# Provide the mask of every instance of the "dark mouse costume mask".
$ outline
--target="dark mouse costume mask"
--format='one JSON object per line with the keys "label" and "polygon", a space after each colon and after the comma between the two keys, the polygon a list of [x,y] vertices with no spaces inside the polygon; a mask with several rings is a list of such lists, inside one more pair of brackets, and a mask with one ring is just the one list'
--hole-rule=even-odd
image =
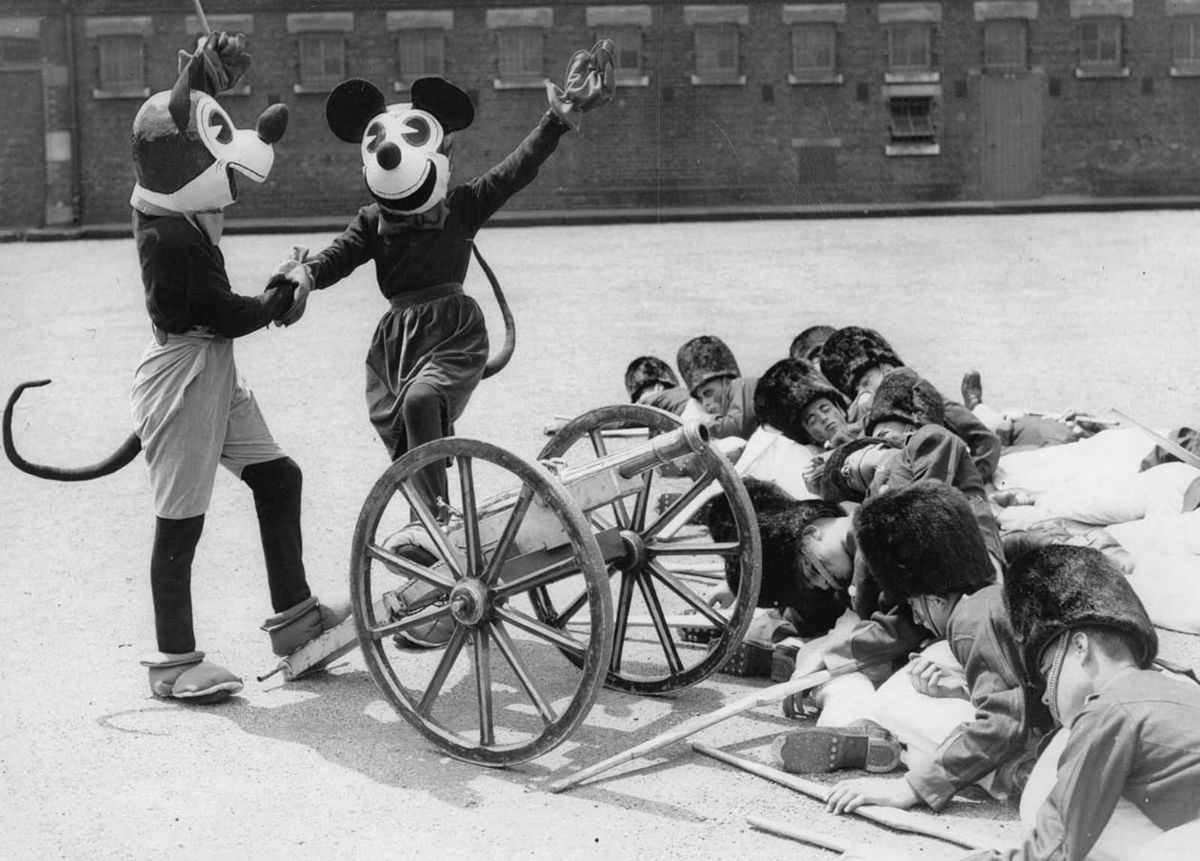
{"label": "dark mouse costume mask", "polygon": [[415,81],[410,89],[412,102],[387,105],[381,91],[365,80],[353,79],[340,83],[330,95],[326,107],[328,126],[339,139],[360,145],[364,178],[369,191],[382,208],[397,214],[414,215],[425,213],[437,205],[446,197],[450,171],[447,142],[448,134],[467,128],[474,118],[474,109],[466,93],[440,77],[425,77]]}
{"label": "dark mouse costume mask", "polygon": [[215,33],[201,39],[195,54],[181,53],[181,74],[173,89],[154,94],[141,106],[133,122],[133,160],[137,181],[130,202],[137,208],[157,207],[175,213],[217,212],[237,200],[237,173],[259,183],[265,182],[274,162],[273,144],[281,138],[287,126],[287,108],[281,104],[270,105],[258,118],[255,130],[239,130],[214,95],[233,86],[250,65],[250,57],[244,53],[241,36]]}

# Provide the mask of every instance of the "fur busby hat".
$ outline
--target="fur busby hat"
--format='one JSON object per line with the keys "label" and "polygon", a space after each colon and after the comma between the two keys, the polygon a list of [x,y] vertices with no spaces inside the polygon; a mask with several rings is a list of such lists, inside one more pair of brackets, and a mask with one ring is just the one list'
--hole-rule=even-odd
{"label": "fur busby hat", "polygon": [[[760,607],[798,607],[807,580],[803,570],[801,548],[804,529],[819,519],[844,517],[846,513],[839,504],[822,500],[797,500],[773,482],[746,476],[744,484],[754,509],[761,539],[763,579],[760,588],[758,603]],[[737,531],[728,500],[723,494],[713,501],[707,512],[706,520],[712,539],[718,542],[737,540]],[[735,592],[738,587],[738,565],[735,560],[727,560],[726,580]]]}
{"label": "fur busby hat", "polygon": [[1101,552],[1091,548],[1055,544],[1034,549],[1013,560],[1006,573],[1004,586],[1005,600],[1013,627],[1023,650],[1027,671],[1033,676],[1037,676],[1042,651],[1060,634],[1078,627],[1091,626],[1110,628],[1126,635],[1142,666],[1147,668],[1156,655],[1158,643],[1155,629],[1142,603],[1120,570]]}
{"label": "fur busby hat", "polygon": [[794,359],[802,359],[814,362],[818,361],[820,352],[823,345],[836,330],[834,326],[822,325],[815,325],[802,330],[793,340],[789,349],[789,356]]}
{"label": "fur busby hat", "polygon": [[879,422],[887,420],[899,420],[919,427],[927,424],[942,425],[945,417],[944,398],[934,386],[910,368],[901,367],[888,372],[883,378],[873,397],[872,403],[864,423],[865,432],[870,435]]}
{"label": "fur busby hat", "polygon": [[844,411],[848,405],[846,400],[819,371],[813,363],[802,359],[788,358],[776,362],[760,378],[755,390],[754,399],[755,411],[760,421],[777,429],[790,439],[802,444],[810,445],[816,443],[805,430],[803,419],[805,409],[819,398],[825,398]]}
{"label": "fur busby hat", "polygon": [[905,365],[887,341],[874,329],[851,326],[839,329],[829,336],[821,348],[819,363],[823,373],[837,389],[851,399],[856,395],[856,383],[861,374],[871,368],[885,363],[898,367]]}
{"label": "fur busby hat", "polygon": [[647,355],[636,358],[628,365],[624,376],[625,386],[631,402],[637,402],[644,390],[653,385],[660,384],[669,389],[680,386],[679,380],[674,371],[666,362],[656,357]]}
{"label": "fur busby hat", "polygon": [[855,514],[855,533],[859,552],[863,553],[873,576],[881,588],[898,602],[919,595],[945,596],[956,593],[970,594],[993,582],[994,570],[973,512],[964,494],[952,486],[934,479],[925,479],[907,486],[888,491],[867,501]]}
{"label": "fur busby hat", "polygon": [[826,457],[818,470],[815,480],[821,496],[825,500],[836,502],[863,502],[865,494],[849,485],[843,473],[843,468],[850,455],[868,446],[881,445],[888,448],[899,449],[901,445],[893,440],[871,437],[859,437],[837,447]]}
{"label": "fur busby hat", "polygon": [[700,386],[712,379],[723,376],[740,377],[741,373],[733,353],[721,339],[710,335],[701,335],[686,341],[678,350],[676,360],[680,376],[689,393],[693,395]]}

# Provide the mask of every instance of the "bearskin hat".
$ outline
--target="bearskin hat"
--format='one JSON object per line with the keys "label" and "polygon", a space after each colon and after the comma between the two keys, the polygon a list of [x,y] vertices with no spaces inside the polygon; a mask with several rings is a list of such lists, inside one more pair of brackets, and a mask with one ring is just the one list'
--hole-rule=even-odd
{"label": "bearskin hat", "polygon": [[864,423],[864,431],[870,436],[878,422],[892,419],[903,421],[918,427],[929,424],[942,425],[945,417],[944,398],[934,386],[910,368],[902,367],[888,372],[883,378],[873,397],[871,406]]}
{"label": "bearskin hat", "polygon": [[856,383],[861,374],[871,368],[885,363],[898,367],[905,365],[887,341],[874,329],[851,326],[839,329],[829,336],[821,348],[819,362],[822,372],[836,388],[850,399],[856,395]]}
{"label": "bearskin hat", "polygon": [[754,393],[754,407],[760,422],[771,425],[790,439],[802,444],[810,445],[816,443],[805,430],[803,419],[805,409],[819,398],[825,398],[844,411],[848,406],[844,397],[820,373],[814,364],[802,359],[789,358],[778,361],[769,368],[759,380]]}
{"label": "bearskin hat", "polygon": [[801,359],[815,362],[818,360],[821,348],[831,335],[836,331],[835,327],[824,325],[816,325],[807,328],[800,332],[792,342],[789,349],[789,356],[794,359]]}
{"label": "bearskin hat", "polygon": [[849,485],[842,473],[842,468],[850,455],[871,445],[881,445],[888,448],[900,449],[899,443],[892,440],[873,437],[859,437],[837,447],[826,457],[817,472],[815,480],[817,489],[823,499],[835,502],[863,502],[865,494]]}
{"label": "bearskin hat", "polygon": [[950,485],[934,479],[925,479],[907,486],[887,491],[865,502],[855,515],[855,534],[859,552],[863,553],[873,576],[881,588],[898,602],[919,595],[945,596],[956,593],[970,594],[993,582],[995,573],[971,506],[962,492]]}
{"label": "bearskin hat", "polygon": [[644,391],[652,385],[660,384],[667,388],[679,387],[679,380],[674,371],[666,362],[656,357],[647,355],[636,358],[628,365],[624,376],[625,387],[631,401],[636,403]]}
{"label": "bearskin hat", "polygon": [[741,373],[732,351],[721,339],[710,335],[701,335],[688,340],[678,350],[676,360],[680,376],[689,393],[693,395],[700,386],[712,379],[723,376],[740,377]]}
{"label": "bearskin hat", "polygon": [[[746,476],[743,481],[755,512],[761,538],[763,578],[757,604],[762,607],[790,607],[803,610],[804,601],[812,597],[809,593],[823,591],[808,586],[802,563],[802,538],[805,528],[820,519],[844,517],[846,513],[840,505],[822,500],[797,500],[773,482]],[[728,500],[723,494],[713,501],[707,512],[706,520],[712,539],[719,542],[736,540],[737,531]],[[726,560],[726,578],[731,589],[738,590],[739,568],[736,560]]]}
{"label": "bearskin hat", "polygon": [[1114,629],[1127,637],[1142,666],[1147,668],[1156,655],[1158,644],[1156,631],[1142,603],[1118,567],[1102,553],[1092,548],[1053,544],[1031,550],[1014,560],[1005,574],[1004,595],[1012,625],[1023,650],[1027,671],[1036,678],[1042,651],[1060,634],[1077,627],[1092,626]]}

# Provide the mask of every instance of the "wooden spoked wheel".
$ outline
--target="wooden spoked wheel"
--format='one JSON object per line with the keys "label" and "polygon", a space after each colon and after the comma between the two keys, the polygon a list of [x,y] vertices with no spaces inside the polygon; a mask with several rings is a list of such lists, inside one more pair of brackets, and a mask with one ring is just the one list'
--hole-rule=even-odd
{"label": "wooden spoked wheel", "polygon": [[[354,535],[351,564],[351,594],[361,648],[371,676],[395,710],[433,743],[458,759],[490,766],[506,766],[533,759],[556,746],[587,716],[610,664],[612,607],[605,561],[588,520],[559,482],[543,467],[482,441],[451,437],[417,447],[393,463],[376,482],[361,509]],[[587,624],[574,629],[550,625],[530,612],[528,594],[562,580],[582,589],[577,613]],[[426,468],[444,469],[449,462],[449,523],[445,525],[415,491],[413,478]],[[407,524],[410,514],[433,553],[409,553],[391,542],[396,528]],[[440,627],[444,635],[435,648],[415,649],[405,635],[420,632],[419,640],[429,641],[428,631]],[[406,601],[414,584],[426,593],[422,601]],[[504,489],[481,501],[481,493],[491,488]]]}
{"label": "wooden spoked wheel", "polygon": [[[756,605],[761,575],[761,549],[754,509],[731,462],[711,445],[704,450],[642,474],[637,492],[587,513],[594,532],[608,534],[615,529],[624,547],[621,554],[606,553],[615,617],[606,683],[611,687],[644,694],[664,693],[696,683],[715,672],[744,637]],[[621,447],[679,427],[682,422],[674,414],[641,405],[613,405],[592,410],[563,425],[544,447],[538,460],[563,463],[568,468],[618,452]],[[542,622],[567,632],[585,628],[590,585],[582,579],[570,578],[531,591],[535,611]],[[702,501],[724,495],[729,502],[737,532],[735,539],[716,543],[694,513]],[[731,604],[719,610],[709,606],[708,597],[726,582],[726,566],[733,567],[739,587]]]}

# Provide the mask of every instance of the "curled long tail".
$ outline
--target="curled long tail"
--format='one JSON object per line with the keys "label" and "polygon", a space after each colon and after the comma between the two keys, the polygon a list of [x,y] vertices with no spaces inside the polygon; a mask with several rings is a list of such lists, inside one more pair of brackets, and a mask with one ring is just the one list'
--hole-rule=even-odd
{"label": "curled long tail", "polygon": [[13,439],[12,428],[12,418],[15,405],[25,389],[49,385],[50,379],[23,382],[15,388],[9,397],[3,413],[3,443],[5,452],[10,462],[21,471],[45,479],[61,481],[84,481],[102,477],[117,471],[132,461],[141,450],[141,443],[136,434],[131,434],[112,455],[90,466],[72,468],[51,466],[29,462],[17,452]]}
{"label": "curled long tail", "polygon": [[472,249],[475,257],[489,281],[501,312],[505,328],[505,338],[502,346],[496,354],[488,359],[482,377],[487,378],[497,373],[507,365],[515,349],[515,319],[502,291],[498,280],[494,272],[478,250],[477,246],[472,243]]}

